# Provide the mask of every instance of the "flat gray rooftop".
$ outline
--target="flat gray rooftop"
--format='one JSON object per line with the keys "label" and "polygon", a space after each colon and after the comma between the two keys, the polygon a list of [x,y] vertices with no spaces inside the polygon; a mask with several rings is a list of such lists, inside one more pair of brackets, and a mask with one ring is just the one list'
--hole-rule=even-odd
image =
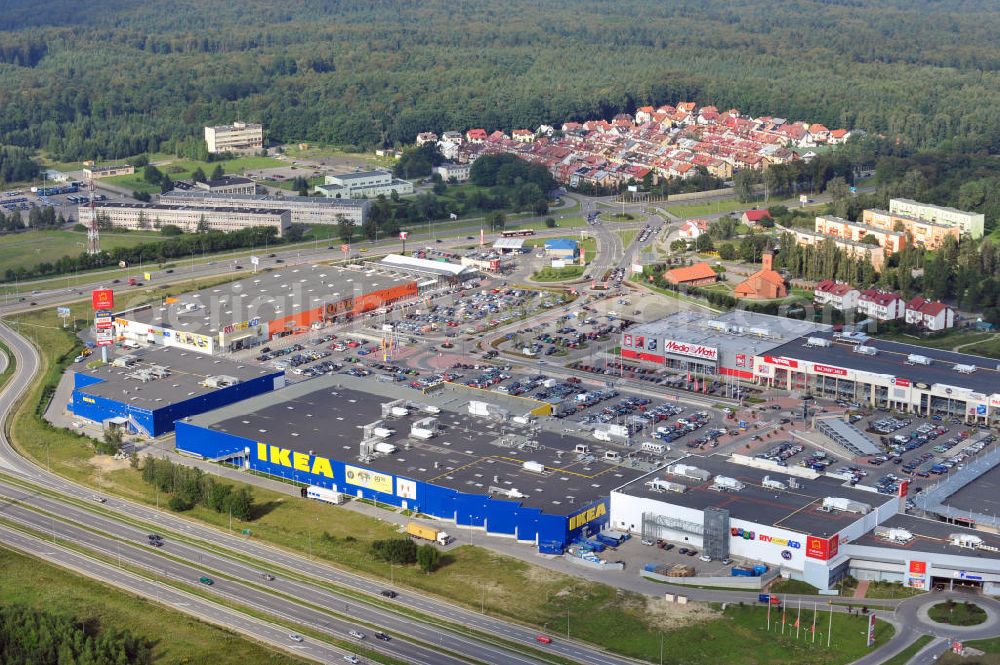
{"label": "flat gray rooftop", "polygon": [[[141,408],[153,410],[218,390],[202,384],[208,376],[231,376],[242,382],[263,376],[281,374],[274,370],[214,357],[208,357],[201,353],[186,351],[171,347],[157,346],[147,350],[128,354],[137,358],[137,362],[128,367],[116,367],[110,364],[91,369],[75,369],[77,374],[98,378],[102,381],[79,389],[86,394],[114,399]],[[129,377],[155,366],[165,367],[168,371],[166,376],[145,381]]]}
{"label": "flat gray rooftop", "polygon": [[196,205],[200,203],[231,200],[235,201],[259,203],[261,207],[286,209],[295,207],[328,208],[332,209],[355,208],[365,208],[370,206],[370,201],[363,199],[340,199],[310,196],[287,195],[280,197],[264,195],[218,193],[199,190],[195,191],[173,191],[160,196],[160,201],[166,203]]}
{"label": "flat gray rooftop", "polygon": [[[1000,372],[996,371],[1000,363],[996,359],[872,338],[866,345],[878,348],[878,354],[873,356],[853,353],[850,345],[835,342],[831,347],[807,346],[804,339],[797,339],[771,350],[770,355],[783,356],[851,369],[905,378],[930,385],[937,384],[965,388],[988,395],[1000,391]],[[906,365],[909,354],[921,355],[934,360],[931,365]],[[953,367],[958,364],[974,365],[978,368],[974,373],[965,374],[954,371]],[[810,335],[833,340],[832,333],[821,332]]]}
{"label": "flat gray rooftop", "polygon": [[712,347],[722,350],[759,355],[794,339],[820,331],[831,330],[829,326],[782,317],[737,310],[715,315],[708,312],[693,310],[683,310],[658,320],[636,326],[628,330],[631,335],[664,336],[680,341]]}
{"label": "flat gray rooftop", "polygon": [[955,555],[993,559],[1000,559],[1000,553],[979,549],[973,550],[952,545],[949,539],[950,534],[965,534],[980,537],[985,545],[1000,548],[1000,535],[959,526],[940,521],[903,514],[896,514],[883,523],[881,527],[905,529],[915,537],[904,543],[887,540],[879,537],[872,531],[855,540],[850,544],[869,546],[886,547],[897,550],[933,552]]}
{"label": "flat gray rooftop", "polygon": [[[517,425],[469,415],[465,408],[472,394],[462,391],[462,397],[422,395],[416,391],[401,392],[398,387],[373,381],[344,381],[352,387],[341,385],[346,376],[332,375],[301,382],[261,397],[255,397],[191,419],[197,425],[354,464],[472,494],[488,495],[492,488],[517,491],[523,496],[507,496],[494,492],[496,498],[513,500],[555,514],[572,514],[585,504],[609,495],[612,489],[647,473],[635,468],[615,465],[573,452],[576,444],[591,442],[570,434]],[[437,415],[439,434],[428,440],[409,439],[411,423],[432,415],[413,407],[407,416],[381,418],[381,405],[392,401],[398,395],[406,395],[411,405],[446,404]],[[378,421],[395,432],[382,440],[396,445],[396,453],[377,455],[363,463],[359,458],[363,427]],[[527,472],[522,466],[531,460],[545,465],[544,473]],[[364,385],[372,390],[359,390]]]}
{"label": "flat gray rooftop", "polygon": [[[623,494],[654,499],[664,503],[702,510],[711,507],[728,509],[731,517],[819,536],[829,536],[862,517],[858,513],[819,510],[825,497],[843,498],[867,504],[873,508],[897,498],[853,488],[839,480],[824,476],[813,479],[797,479],[801,488],[781,491],[762,487],[764,476],[787,483],[789,477],[778,472],[754,468],[730,462],[725,455],[690,455],[680,459],[679,463],[690,465],[711,473],[712,477],[705,482],[667,473],[665,469],[631,483],[619,490]],[[688,488],[686,492],[653,492],[645,483],[655,477],[684,485]],[[743,490],[723,492],[709,489],[718,475],[736,479],[746,484]]]}
{"label": "flat gray rooftop", "polygon": [[[172,304],[146,305],[117,313],[120,318],[182,331],[214,335],[227,325],[259,318],[264,322],[281,318],[326,304],[408,283],[415,280],[384,269],[375,270],[323,265],[281,267],[272,271],[263,271],[236,282],[182,294]],[[249,260],[245,266],[249,270]]]}
{"label": "flat gray rooftop", "polygon": [[946,499],[942,502],[948,506],[965,510],[970,510],[987,515],[991,515],[995,518],[1000,516],[1000,466],[997,466],[980,476]]}

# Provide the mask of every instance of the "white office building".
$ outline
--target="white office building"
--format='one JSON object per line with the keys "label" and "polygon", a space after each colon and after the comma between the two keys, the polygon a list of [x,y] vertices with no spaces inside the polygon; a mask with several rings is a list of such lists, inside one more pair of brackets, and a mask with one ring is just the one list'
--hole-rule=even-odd
{"label": "white office building", "polygon": [[291,223],[310,225],[315,224],[338,224],[341,218],[349,219],[356,225],[364,224],[371,203],[366,200],[357,200],[287,195],[281,197],[266,195],[217,194],[201,191],[173,191],[160,197],[160,202],[173,205],[219,208],[227,207],[244,209],[265,208],[288,210],[291,215]]}
{"label": "white office building", "polygon": [[204,128],[205,139],[209,153],[237,152],[252,152],[261,150],[263,146],[263,131],[262,124],[237,122],[230,125],[208,126]]}
{"label": "white office building", "polygon": [[208,230],[230,232],[253,227],[273,227],[277,229],[277,235],[281,237],[292,221],[289,210],[262,207],[255,208],[209,207],[145,203],[134,203],[103,201],[93,203],[93,209],[88,205],[78,206],[78,220],[87,227],[94,221],[103,222],[114,228],[137,230],[157,229],[169,225],[178,226],[183,232],[195,232],[202,223]]}
{"label": "white office building", "polygon": [[391,172],[386,170],[367,171],[336,175],[326,175],[325,184],[315,188],[326,197],[348,199],[373,198],[380,195],[389,196],[395,191],[399,195],[412,194],[414,190],[412,182],[394,178]]}

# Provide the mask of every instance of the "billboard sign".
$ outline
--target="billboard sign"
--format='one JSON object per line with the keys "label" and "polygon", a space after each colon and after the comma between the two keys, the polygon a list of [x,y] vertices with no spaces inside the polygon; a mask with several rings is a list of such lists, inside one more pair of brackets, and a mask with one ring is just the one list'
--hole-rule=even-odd
{"label": "billboard sign", "polygon": [[718,361],[718,351],[715,347],[710,347],[698,344],[675,341],[676,340],[664,339],[663,352],[694,357],[712,361]]}
{"label": "billboard sign", "polygon": [[764,357],[765,362],[773,365],[791,368],[798,368],[798,363],[796,360],[782,357],[777,357],[766,355]]}
{"label": "billboard sign", "polygon": [[393,494],[393,476],[353,466],[345,465],[345,478],[347,483],[382,493]]}
{"label": "billboard sign", "polygon": [[412,500],[416,500],[417,489],[417,485],[415,481],[402,478],[397,478],[396,487],[396,495],[404,499]]}
{"label": "billboard sign", "polygon": [[260,260],[258,256],[252,256],[251,255],[250,260],[251,265],[255,266],[259,266]]}
{"label": "billboard sign", "polygon": [[114,305],[114,293],[112,289],[96,289],[92,291],[92,306],[94,310],[106,310],[113,309]]}
{"label": "billboard sign", "polygon": [[869,616],[868,630],[867,639],[867,646],[872,647],[875,642],[875,635],[876,617],[873,611]]}
{"label": "billboard sign", "polygon": [[909,379],[902,378],[898,377],[895,377],[892,382],[898,387],[910,387],[911,383]]}
{"label": "billboard sign", "polygon": [[907,561],[906,573],[904,577],[904,586],[911,588],[923,590],[929,589],[929,565],[927,561],[911,560]]}
{"label": "billboard sign", "polygon": [[68,317],[71,315],[71,311],[69,307],[61,306],[56,308],[57,310],[57,316],[64,317]]}
{"label": "billboard sign", "polygon": [[835,535],[829,538],[813,536],[807,536],[806,543],[806,556],[810,558],[822,560],[828,560],[836,557],[839,551],[839,535]]}
{"label": "billboard sign", "polygon": [[400,231],[399,234],[399,239],[402,240],[406,240],[408,236],[408,232],[406,231]]}
{"label": "billboard sign", "polygon": [[815,373],[833,376],[847,376],[847,370],[839,367],[835,367],[816,363],[813,363],[813,369]]}
{"label": "billboard sign", "polygon": [[109,346],[113,344],[114,338],[113,328],[107,328],[105,329],[98,329],[95,334],[96,346]]}

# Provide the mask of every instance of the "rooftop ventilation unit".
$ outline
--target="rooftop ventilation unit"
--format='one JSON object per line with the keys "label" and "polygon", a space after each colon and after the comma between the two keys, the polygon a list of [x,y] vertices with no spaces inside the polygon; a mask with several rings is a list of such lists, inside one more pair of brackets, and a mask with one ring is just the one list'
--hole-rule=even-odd
{"label": "rooftop ventilation unit", "polygon": [[906,543],[913,539],[913,534],[906,529],[883,527],[880,526],[875,528],[874,533],[876,537],[896,543]]}
{"label": "rooftop ventilation unit", "polygon": [[718,491],[728,491],[739,492],[745,488],[745,484],[737,479],[729,477],[717,475],[715,478],[711,488]]}
{"label": "rooftop ventilation unit", "polygon": [[523,470],[534,473],[541,474],[545,473],[545,468],[544,464],[537,462],[532,461],[528,461],[523,463]]}
{"label": "rooftop ventilation unit", "polygon": [[112,366],[117,367],[129,367],[139,361],[136,356],[128,354],[130,355],[124,355],[114,359],[111,363]]}
{"label": "rooftop ventilation unit", "polygon": [[949,540],[951,544],[960,547],[971,549],[978,549],[983,545],[983,541],[981,537],[971,534],[958,533],[949,535]]}
{"label": "rooftop ventilation unit", "polygon": [[417,439],[429,439],[434,437],[437,433],[438,428],[437,419],[433,417],[427,417],[416,421],[411,425],[410,436]]}
{"label": "rooftop ventilation unit", "polygon": [[687,487],[682,484],[657,478],[646,482],[646,486],[653,492],[659,493],[668,492],[682,493],[687,491]]}
{"label": "rooftop ventilation unit", "polygon": [[868,504],[844,498],[834,497],[827,497],[823,499],[822,509],[828,512],[836,510],[836,511],[863,514],[869,513],[873,508]]}
{"label": "rooftop ventilation unit", "polygon": [[683,464],[675,464],[667,467],[667,473],[673,475],[694,479],[701,481],[708,481],[712,476],[709,472],[694,466]]}
{"label": "rooftop ventilation unit", "polygon": [[788,487],[786,483],[776,480],[772,479],[768,476],[764,476],[762,483],[763,488],[785,491]]}
{"label": "rooftop ventilation unit", "polygon": [[202,384],[203,386],[211,388],[223,388],[232,386],[237,384],[241,381],[236,377],[225,375],[217,375],[206,377]]}
{"label": "rooftop ventilation unit", "polygon": [[489,487],[489,494],[496,495],[505,496],[509,498],[525,498],[524,494],[516,488],[505,488],[494,486]]}
{"label": "rooftop ventilation unit", "polygon": [[724,322],[715,320],[710,320],[705,323],[705,327],[721,332],[726,333],[730,332],[731,329],[730,325]]}
{"label": "rooftop ventilation unit", "polygon": [[747,334],[755,336],[762,338],[770,338],[772,334],[769,328],[761,327],[750,327],[746,329]]}
{"label": "rooftop ventilation unit", "polygon": [[828,339],[824,338],[816,337],[809,337],[806,341],[805,345],[811,347],[832,347],[832,341]]}

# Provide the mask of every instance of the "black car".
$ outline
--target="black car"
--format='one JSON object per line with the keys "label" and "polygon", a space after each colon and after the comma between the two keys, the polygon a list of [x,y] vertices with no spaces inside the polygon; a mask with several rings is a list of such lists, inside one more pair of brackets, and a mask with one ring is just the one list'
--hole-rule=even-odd
{"label": "black car", "polygon": [[381,592],[381,596],[382,595],[389,598],[396,598],[398,594],[394,591],[390,590],[384,590]]}
{"label": "black car", "polygon": [[374,633],[374,634],[377,639],[384,641],[390,641],[391,637],[384,633],[380,631],[378,631]]}

